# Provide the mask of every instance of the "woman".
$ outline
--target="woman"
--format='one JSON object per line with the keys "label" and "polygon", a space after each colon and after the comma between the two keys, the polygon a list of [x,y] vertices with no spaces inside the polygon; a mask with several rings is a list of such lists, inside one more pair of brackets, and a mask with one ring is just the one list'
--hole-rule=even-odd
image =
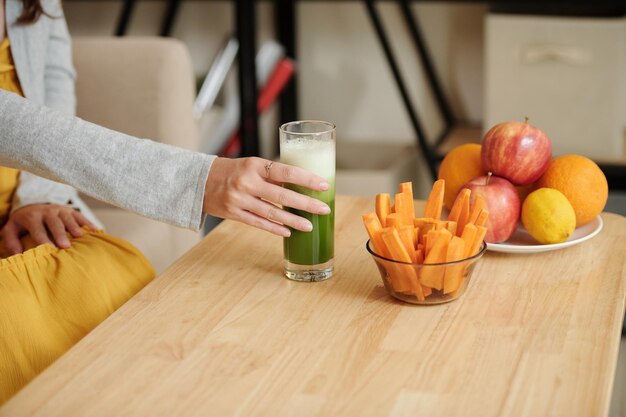
{"label": "woman", "polygon": [[[15,254],[0,260],[0,404],[8,398],[152,279],[154,274],[146,259],[127,242],[81,226],[90,226],[89,221],[75,210],[75,190],[62,189],[54,196],[67,192],[59,204],[28,204],[15,209],[8,196],[18,190],[27,179],[51,188],[57,185],[25,173],[30,172],[73,185],[98,198],[133,210],[141,214],[197,230],[205,213],[242,221],[282,236],[290,234],[286,226],[310,231],[311,223],[274,206],[270,201],[320,214],[329,213],[328,207],[319,201],[294,193],[279,186],[284,180],[321,191],[329,186],[324,180],[298,169],[253,158],[237,160],[217,158],[129,137],[71,117],[74,107],[73,84],[69,37],[59,1],[51,0],[41,3],[31,0],[6,0],[6,9],[0,6],[0,21],[9,23],[0,27],[4,51],[0,60],[0,133],[0,166],[24,169],[19,173],[3,169],[0,178],[0,197],[4,198],[5,221],[0,246]],[[34,186],[29,196],[44,188]]]}

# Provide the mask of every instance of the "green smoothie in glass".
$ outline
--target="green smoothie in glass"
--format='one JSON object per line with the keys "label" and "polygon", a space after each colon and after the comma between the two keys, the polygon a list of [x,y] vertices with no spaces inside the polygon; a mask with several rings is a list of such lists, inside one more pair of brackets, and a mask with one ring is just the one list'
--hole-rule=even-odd
{"label": "green smoothie in glass", "polygon": [[296,122],[288,123],[280,127],[280,146],[281,162],[308,170],[326,179],[330,183],[329,191],[320,192],[292,185],[284,185],[293,190],[320,200],[327,204],[331,209],[331,213],[327,215],[318,215],[294,209],[289,209],[292,213],[310,220],[314,229],[310,232],[302,232],[291,228],[291,236],[284,239],[285,274],[290,279],[301,281],[319,281],[332,277],[334,252],[335,148],[335,132],[334,125],[325,122],[311,121]]}

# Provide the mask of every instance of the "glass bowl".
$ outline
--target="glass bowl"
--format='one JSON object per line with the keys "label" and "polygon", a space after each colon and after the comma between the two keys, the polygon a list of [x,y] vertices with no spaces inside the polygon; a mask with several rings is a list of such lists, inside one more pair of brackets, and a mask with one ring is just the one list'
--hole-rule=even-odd
{"label": "glass bowl", "polygon": [[[432,264],[419,264],[396,261],[384,257],[374,252],[370,245],[370,239],[366,244],[366,249],[370,253],[378,268],[386,290],[391,296],[408,303],[425,305],[445,303],[457,299],[465,292],[477,262],[484,254],[487,247],[485,242],[482,243],[479,252],[472,257],[452,262]],[[422,281],[429,281],[430,286],[424,286]]]}

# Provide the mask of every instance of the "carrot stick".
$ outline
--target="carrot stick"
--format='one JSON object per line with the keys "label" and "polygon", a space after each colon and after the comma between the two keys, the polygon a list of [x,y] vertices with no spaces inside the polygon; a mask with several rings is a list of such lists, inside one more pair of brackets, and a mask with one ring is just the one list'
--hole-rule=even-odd
{"label": "carrot stick", "polygon": [[426,224],[434,223],[436,219],[421,217],[423,218],[414,218],[413,221],[413,225],[416,227],[422,228]]}
{"label": "carrot stick", "polygon": [[[458,222],[461,213],[462,207],[466,204],[465,201],[466,200],[469,202],[471,191],[465,188],[460,191],[455,200],[451,209],[448,219],[449,220]],[[458,225],[457,230],[458,232]]]}
{"label": "carrot stick", "polygon": [[[416,263],[421,264],[425,263],[424,262],[424,251],[423,247],[419,247],[416,251]],[[422,290],[425,298],[431,295],[433,290],[429,287],[422,285],[420,281],[420,285],[422,286]],[[417,245],[420,246],[422,245]]]}
{"label": "carrot stick", "polygon": [[446,224],[446,228],[452,235],[456,235],[457,226],[457,222],[455,221],[447,221]]}
{"label": "carrot stick", "polygon": [[402,242],[408,253],[411,259],[410,262],[414,263],[416,262],[415,253],[415,246],[413,242],[413,226],[402,226],[398,229],[398,233]]}
{"label": "carrot stick", "polygon": [[[391,255],[387,247],[382,238],[382,228],[380,221],[375,213],[368,213],[362,216],[367,232],[370,237],[371,245],[375,253],[386,258],[391,258]],[[387,274],[390,283],[394,290],[400,292],[412,289],[406,283],[400,272],[394,265],[388,263]]]}
{"label": "carrot stick", "polygon": [[[385,244],[389,250],[392,259],[402,262],[411,262],[411,258],[403,244],[397,229],[395,228],[387,228],[382,231],[382,237]],[[415,271],[412,266],[398,264],[397,266],[405,285],[406,291],[412,291],[420,301],[424,299],[423,292],[416,275]]]}
{"label": "carrot stick", "polygon": [[411,196],[411,200],[413,196],[412,182],[404,182],[399,184],[399,192],[408,194]]}
{"label": "carrot stick", "polygon": [[413,193],[412,182],[405,182],[400,184],[399,189],[401,193],[406,195],[407,208],[406,209],[406,220],[410,225],[415,215],[415,208],[414,203],[415,205]]}
{"label": "carrot stick", "polygon": [[439,220],[441,215],[443,204],[444,195],[445,187],[445,180],[439,179],[434,183],[426,203],[426,205],[424,213],[424,217],[431,217],[435,219]]}
{"label": "carrot stick", "polygon": [[430,231],[435,231],[436,224],[432,223],[426,223],[420,230],[420,237],[418,237],[419,242],[425,245],[426,237]]}
{"label": "carrot stick", "polygon": [[470,213],[470,209],[469,198],[463,200],[461,208],[457,222],[457,236],[461,236],[465,227],[468,222]]}
{"label": "carrot stick", "polygon": [[485,225],[487,222],[489,215],[489,211],[485,209],[483,209],[480,213],[475,223],[477,227],[478,226],[485,226]]}
{"label": "carrot stick", "polygon": [[433,245],[439,233],[439,232],[435,230],[430,230],[427,234],[424,241],[425,251],[425,256],[428,256],[428,254],[432,248]]}
{"label": "carrot stick", "polygon": [[402,224],[400,213],[391,213],[387,215],[385,227],[400,227]]}
{"label": "carrot stick", "polygon": [[404,193],[397,193],[395,196],[396,213],[401,217],[402,224],[408,225],[412,225],[414,216],[413,201],[408,194]]}
{"label": "carrot stick", "polygon": [[475,195],[475,197],[471,203],[471,208],[469,216],[467,223],[471,223],[475,224],[480,213],[483,209],[485,205],[485,203],[484,198],[480,195]]}
{"label": "carrot stick", "polygon": [[473,246],[476,235],[478,231],[477,226],[472,224],[468,224],[465,228],[461,237],[465,242],[465,250],[464,257],[466,258],[471,256],[470,254],[472,246]]}
{"label": "carrot stick", "polygon": [[[469,250],[466,246],[465,257],[467,258],[476,255],[480,249],[481,245],[482,244],[488,228],[481,226],[477,226],[477,230]],[[472,263],[466,263],[464,267],[465,270],[469,268]]]}
{"label": "carrot stick", "polygon": [[[445,262],[447,254],[447,249],[452,235],[446,231],[439,231],[430,251],[426,255],[424,263],[426,264],[441,263]],[[443,287],[444,272],[445,267],[441,266],[424,266],[421,271],[420,280],[421,284],[440,291]]]}
{"label": "carrot stick", "polygon": [[381,225],[386,226],[386,217],[391,213],[390,200],[390,195],[386,193],[376,195],[375,203],[376,213],[380,221]]}
{"label": "carrot stick", "polygon": [[431,295],[433,290],[432,289],[432,288],[422,285],[422,290],[425,298]]}
{"label": "carrot stick", "polygon": [[371,241],[372,247],[376,254],[383,256],[388,258],[390,255],[380,233],[383,228],[378,217],[375,213],[367,213],[362,216],[363,221]]}
{"label": "carrot stick", "polygon": [[[444,272],[443,293],[447,294],[458,289],[462,281],[465,268],[463,263],[447,265]],[[454,236],[448,245],[446,257],[446,262],[452,262],[461,260],[464,256],[465,242],[461,237]]]}
{"label": "carrot stick", "polygon": [[416,262],[414,263],[422,264],[424,261],[424,256],[423,249],[418,249],[415,251],[416,255]]}
{"label": "carrot stick", "polygon": [[477,232],[474,238],[472,246],[467,257],[473,256],[477,254],[480,248],[486,234],[487,230],[487,228],[483,226],[478,226],[477,228]]}
{"label": "carrot stick", "polygon": [[416,249],[417,247],[419,242],[418,239],[420,230],[419,227],[414,227],[413,230],[413,244]]}

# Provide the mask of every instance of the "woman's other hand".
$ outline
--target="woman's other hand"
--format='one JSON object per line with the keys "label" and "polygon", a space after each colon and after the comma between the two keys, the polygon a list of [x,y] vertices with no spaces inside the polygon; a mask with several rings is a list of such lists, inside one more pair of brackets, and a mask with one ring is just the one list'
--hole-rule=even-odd
{"label": "woman's other hand", "polygon": [[307,220],[280,208],[288,207],[323,215],[330,213],[330,207],[323,202],[282,187],[282,184],[287,183],[305,187],[317,191],[326,191],[329,187],[328,182],[323,178],[299,168],[254,157],[237,159],[217,158],[212,164],[205,187],[203,212],[214,216],[236,220],[286,238],[291,234],[287,226],[302,231],[312,231],[312,224]]}
{"label": "woman's other hand", "polygon": [[52,204],[33,204],[21,208],[11,213],[7,222],[0,232],[3,238],[5,247],[13,254],[23,253],[23,248],[20,238],[24,235],[29,234],[37,245],[48,243],[59,248],[65,249],[71,246],[67,233],[74,237],[79,237],[83,235],[82,226],[86,226],[93,230],[98,229],[79,212],[70,207]]}

